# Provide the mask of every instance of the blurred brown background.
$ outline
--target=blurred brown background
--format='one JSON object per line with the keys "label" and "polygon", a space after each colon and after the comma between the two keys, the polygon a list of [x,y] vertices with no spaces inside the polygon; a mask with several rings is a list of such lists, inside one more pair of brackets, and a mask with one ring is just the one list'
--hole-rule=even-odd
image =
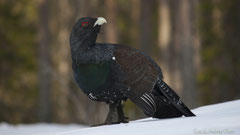
{"label": "blurred brown background", "polygon": [[[180,95],[185,103],[191,108],[209,104],[232,100],[240,98],[240,23],[240,0],[0,0],[0,121],[5,121],[11,123],[50,122],[92,124],[102,122],[105,118],[109,108],[103,103],[96,103],[87,98],[77,87],[73,79],[71,64],[69,44],[69,36],[73,25],[80,17],[87,16],[97,17],[100,16],[104,17],[108,22],[102,29],[97,42],[108,42],[125,44],[142,50],[152,57],[162,68],[165,79]],[[132,103],[128,101],[125,106],[126,115],[133,119],[145,117],[141,111]]]}

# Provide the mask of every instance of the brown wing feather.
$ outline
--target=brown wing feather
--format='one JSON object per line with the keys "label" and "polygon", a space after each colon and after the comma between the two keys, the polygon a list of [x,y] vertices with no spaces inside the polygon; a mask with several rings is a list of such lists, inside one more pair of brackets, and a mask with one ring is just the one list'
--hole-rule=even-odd
{"label": "brown wing feather", "polygon": [[127,94],[128,98],[131,100],[141,108],[143,109],[146,114],[151,115],[155,112],[156,109],[155,104],[154,98],[151,93],[155,84],[156,84],[157,80],[159,80],[159,73],[158,71],[153,64],[149,61],[145,55],[138,51],[125,46],[116,46],[116,50],[114,53],[115,58],[117,63],[122,71],[126,74],[126,77],[124,82],[127,86],[131,87],[130,88]]}

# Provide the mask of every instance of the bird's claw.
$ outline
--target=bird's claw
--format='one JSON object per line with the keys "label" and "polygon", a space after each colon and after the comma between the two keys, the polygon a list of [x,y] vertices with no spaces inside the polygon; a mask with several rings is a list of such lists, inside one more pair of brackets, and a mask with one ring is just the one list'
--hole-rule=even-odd
{"label": "bird's claw", "polygon": [[129,121],[125,120],[119,120],[121,121],[113,122],[105,122],[101,124],[92,125],[91,127],[94,127],[106,125],[118,124],[123,123],[129,123]]}

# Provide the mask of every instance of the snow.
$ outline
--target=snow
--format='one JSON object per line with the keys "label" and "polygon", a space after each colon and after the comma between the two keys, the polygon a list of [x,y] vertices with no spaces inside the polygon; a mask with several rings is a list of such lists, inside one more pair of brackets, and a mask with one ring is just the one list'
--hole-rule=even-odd
{"label": "snow", "polygon": [[47,134],[51,135],[53,133],[57,132],[61,132],[78,129],[86,127],[87,126],[83,126],[74,124],[67,125],[59,124],[48,124],[44,123],[32,124],[27,124],[21,125],[23,124],[17,125],[12,125],[5,123],[1,123],[0,126],[0,135],[49,135]]}
{"label": "snow", "polygon": [[0,124],[0,135],[97,135],[136,135],[198,135],[240,135],[240,99],[235,101],[227,102],[218,104],[205,106],[197,108],[192,110],[198,117],[186,117],[166,119],[159,119],[149,118],[133,121],[129,122],[131,123],[123,124],[110,125],[95,127],[85,127],[78,125],[65,125],[47,124],[43,124],[23,125],[15,126],[7,124]]}

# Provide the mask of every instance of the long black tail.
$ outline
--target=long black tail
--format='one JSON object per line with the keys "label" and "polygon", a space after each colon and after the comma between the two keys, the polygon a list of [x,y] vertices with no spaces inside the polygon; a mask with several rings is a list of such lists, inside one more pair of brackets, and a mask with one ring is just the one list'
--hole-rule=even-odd
{"label": "long black tail", "polygon": [[[180,100],[180,98],[174,90],[166,84],[163,80],[159,80],[156,85],[154,91],[161,98],[157,98],[162,101],[166,101],[166,102],[171,105],[167,105],[170,107],[164,107],[169,109],[173,112],[168,112],[170,113],[174,113],[172,114],[173,116],[171,117],[179,117],[179,112],[181,116],[182,115],[183,115],[187,117],[193,116],[197,116],[196,115],[192,113],[188,107]],[[161,115],[158,115],[158,110],[155,115],[157,116],[155,117],[161,117],[162,113]],[[159,110],[160,113],[163,110]],[[160,109],[162,109],[161,106]]]}

